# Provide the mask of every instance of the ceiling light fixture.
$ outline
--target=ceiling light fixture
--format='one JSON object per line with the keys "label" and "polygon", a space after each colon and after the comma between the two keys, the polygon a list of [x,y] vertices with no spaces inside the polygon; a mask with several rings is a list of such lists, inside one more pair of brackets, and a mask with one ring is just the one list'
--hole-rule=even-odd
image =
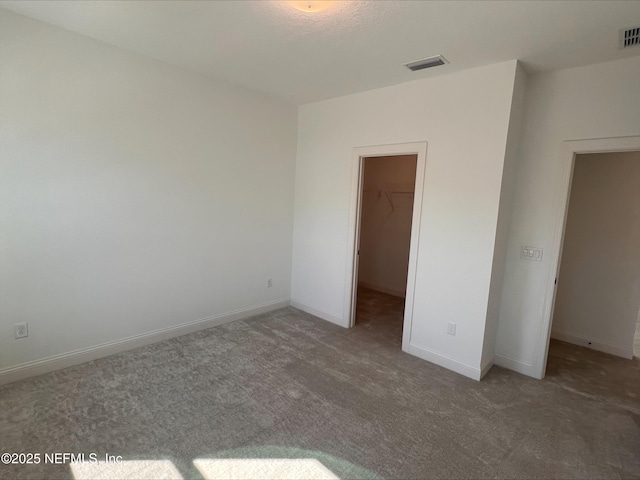
{"label": "ceiling light fixture", "polygon": [[328,8],[331,4],[335,3],[335,0],[288,0],[287,3],[293,7],[301,11],[311,13],[320,11]]}

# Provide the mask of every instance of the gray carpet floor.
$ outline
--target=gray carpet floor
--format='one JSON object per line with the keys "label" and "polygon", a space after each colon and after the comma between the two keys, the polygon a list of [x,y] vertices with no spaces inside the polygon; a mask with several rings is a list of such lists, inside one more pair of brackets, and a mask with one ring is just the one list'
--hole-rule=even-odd
{"label": "gray carpet floor", "polygon": [[[552,342],[547,376],[542,382],[496,367],[479,383],[401,352],[402,300],[362,289],[359,296],[357,327],[347,331],[291,307],[0,387],[0,452],[79,452],[120,455],[126,460],[169,460],[183,478],[202,478],[193,460],[224,458],[314,458],[342,478],[640,478],[640,360],[625,360],[560,342]],[[1,478],[72,478],[70,466],[41,463],[37,465],[0,465]]]}

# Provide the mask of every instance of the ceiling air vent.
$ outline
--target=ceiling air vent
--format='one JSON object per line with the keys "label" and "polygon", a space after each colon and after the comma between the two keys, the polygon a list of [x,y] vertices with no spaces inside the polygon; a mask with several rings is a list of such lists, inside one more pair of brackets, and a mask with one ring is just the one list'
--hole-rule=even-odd
{"label": "ceiling air vent", "polygon": [[402,65],[412,71],[416,71],[424,69],[438,66],[443,65],[449,62],[441,55],[435,56],[412,62]]}
{"label": "ceiling air vent", "polygon": [[625,29],[620,31],[620,41],[622,49],[640,45],[640,26]]}

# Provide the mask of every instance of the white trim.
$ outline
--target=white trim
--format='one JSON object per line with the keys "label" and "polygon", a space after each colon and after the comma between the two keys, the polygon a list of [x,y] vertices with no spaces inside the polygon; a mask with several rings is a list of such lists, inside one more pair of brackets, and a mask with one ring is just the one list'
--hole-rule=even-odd
{"label": "white trim", "polygon": [[412,216],[412,225],[410,243],[410,249],[406,289],[402,347],[405,352],[408,349],[411,339],[413,316],[417,270],[418,249],[421,229],[422,208],[425,177],[427,148],[427,141],[417,145],[419,148],[416,169],[416,175],[414,193],[414,202]]}
{"label": "white trim", "polygon": [[417,157],[412,222],[404,315],[402,350],[408,351],[409,347],[412,324],[414,299],[421,217],[427,149],[427,142],[415,142],[399,144],[359,147],[353,148],[352,159],[352,170],[351,193],[347,247],[347,263],[345,289],[345,302],[343,317],[351,328],[355,323],[355,304],[354,300],[357,286],[357,252],[359,237],[359,220],[361,196],[362,170],[362,159],[366,157],[373,157],[407,155],[415,154]]}
{"label": "white trim", "polygon": [[346,328],[350,327],[346,323],[344,319],[337,315],[329,313],[319,309],[310,306],[301,302],[292,299],[290,303],[291,306],[298,309],[315,316],[319,318],[330,322],[342,327]]}
{"label": "white trim", "polygon": [[536,378],[543,378],[541,377],[536,377],[534,374],[532,365],[519,361],[503,355],[496,354],[494,360],[494,365],[511,370],[521,374]]}
{"label": "white trim", "polygon": [[407,350],[403,349],[409,353],[418,357],[472,379],[480,381],[483,372],[478,368],[466,364],[435,351],[429,349],[425,347],[414,344],[409,344]]}
{"label": "white trim", "polygon": [[345,302],[343,317],[347,323],[347,328],[355,327],[356,305],[355,300],[357,289],[359,262],[359,256],[357,253],[359,248],[360,238],[362,195],[364,177],[363,156],[356,147],[352,154],[352,180],[351,197],[349,213],[349,222],[347,248],[347,268],[346,279]]}
{"label": "white trim", "polygon": [[552,329],[551,338],[573,344],[585,347],[627,359],[633,359],[633,348],[626,348],[591,339],[588,339],[571,333],[555,330]]}
{"label": "white trim", "polygon": [[380,284],[367,282],[363,281],[359,281],[357,285],[376,291],[384,293],[390,295],[398,297],[405,298],[405,290],[399,289],[392,287]]}
{"label": "white trim", "polygon": [[491,358],[482,366],[480,375],[480,379],[484,378],[484,377],[494,365],[494,358]]}
{"label": "white trim", "polygon": [[559,202],[556,209],[556,223],[552,245],[547,254],[553,267],[550,269],[543,300],[542,313],[536,344],[536,353],[532,368],[534,378],[544,378],[548,353],[549,339],[550,339],[556,287],[555,280],[559,274],[567,212],[573,171],[574,159],[577,154],[600,153],[635,151],[640,150],[640,136],[629,136],[627,137],[618,137],[564,141],[561,148],[560,161],[562,165],[562,171],[559,184],[562,190],[559,196]]}
{"label": "white trim", "polygon": [[191,333],[286,307],[290,304],[288,298],[262,304],[252,307],[212,316],[179,325],[156,330],[122,339],[64,353],[6,368],[0,370],[0,385],[47,373],[144,346]]}

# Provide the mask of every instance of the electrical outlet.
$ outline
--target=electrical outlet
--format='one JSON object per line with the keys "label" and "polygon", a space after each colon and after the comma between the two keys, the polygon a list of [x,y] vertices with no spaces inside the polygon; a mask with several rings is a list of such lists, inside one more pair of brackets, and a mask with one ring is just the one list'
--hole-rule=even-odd
{"label": "electrical outlet", "polygon": [[447,325],[447,334],[455,336],[456,334],[456,324],[451,322],[450,321]]}
{"label": "electrical outlet", "polygon": [[21,338],[28,337],[28,324],[29,323],[26,322],[22,323],[17,323],[14,325],[15,333],[15,337],[16,339]]}
{"label": "electrical outlet", "polygon": [[273,286],[273,282],[272,278],[268,278],[267,281],[267,288],[271,288]]}

